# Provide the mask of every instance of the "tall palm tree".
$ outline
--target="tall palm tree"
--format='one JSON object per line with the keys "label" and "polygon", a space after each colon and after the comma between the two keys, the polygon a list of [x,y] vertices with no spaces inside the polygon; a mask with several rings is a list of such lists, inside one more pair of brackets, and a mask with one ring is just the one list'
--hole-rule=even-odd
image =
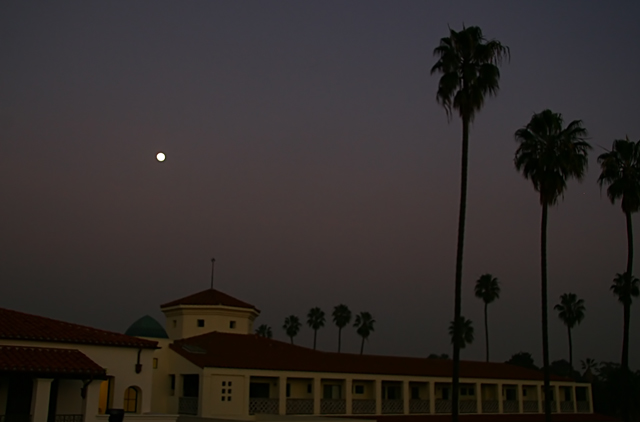
{"label": "tall palm tree", "polygon": [[[582,180],[587,167],[587,153],[591,146],[584,140],[588,133],[579,120],[572,121],[565,128],[562,116],[547,109],[533,116],[526,126],[516,131],[515,138],[520,144],[515,154],[514,164],[517,170],[521,172],[525,178],[531,180],[535,191],[539,194],[540,203],[542,207],[541,230],[541,294],[544,386],[545,392],[549,392],[550,370],[548,339],[547,278],[547,219],[548,207],[555,205],[566,189],[567,181],[572,178]],[[551,422],[550,393],[545,395],[545,421]]]}
{"label": "tall palm tree", "polygon": [[307,323],[314,331],[314,336],[313,349],[316,350],[316,346],[317,334],[318,329],[324,326],[325,320],[325,313],[319,307],[315,307],[310,309],[307,315]]}
{"label": "tall palm tree", "polygon": [[473,325],[471,320],[467,319],[463,316],[462,316],[457,320],[461,323],[459,327],[455,327],[455,322],[453,321],[450,322],[449,330],[449,334],[451,337],[452,344],[455,343],[455,336],[457,330],[457,335],[459,335],[458,342],[461,348],[464,348],[468,345],[472,344],[474,340],[474,330]]}
{"label": "tall palm tree", "polygon": [[294,344],[294,338],[299,332],[301,327],[301,323],[298,317],[294,315],[289,315],[291,316],[286,317],[283,327],[288,337],[290,338],[291,344]]}
{"label": "tall palm tree", "polygon": [[333,318],[333,321],[339,329],[338,342],[338,353],[342,352],[341,351],[341,332],[344,327],[350,323],[352,316],[350,309],[345,305],[342,304],[335,306],[332,314]]}
{"label": "tall palm tree", "polygon": [[558,315],[559,317],[567,327],[568,331],[570,363],[571,368],[573,369],[573,362],[571,329],[575,326],[580,324],[585,315],[584,299],[578,299],[576,294],[572,293],[565,293],[560,296],[560,303],[555,305],[554,309],[558,311]]}
{"label": "tall palm tree", "polygon": [[[486,96],[495,96],[499,89],[500,72],[498,66],[505,58],[509,59],[509,48],[494,40],[486,40],[480,28],[475,26],[467,28],[463,26],[462,32],[449,29],[449,36],[442,38],[433,53],[438,59],[431,70],[431,74],[438,73],[442,74],[439,81],[436,99],[444,108],[449,118],[455,108],[462,120],[462,147],[460,200],[456,260],[454,306],[454,320],[461,318],[461,289],[466,207],[468,160],[469,127],[476,114],[482,107]],[[460,344],[453,342],[453,367],[452,422],[458,422]]]}
{"label": "tall palm tree", "polygon": [[500,297],[500,288],[498,279],[489,274],[483,274],[476,282],[474,291],[476,297],[482,299],[484,303],[484,315],[485,335],[486,357],[486,362],[489,362],[489,342],[488,319],[488,305]]}
{"label": "tall palm tree", "polygon": [[270,339],[273,336],[271,327],[265,324],[261,324],[256,330],[256,335]]}
{"label": "tall palm tree", "polygon": [[360,353],[362,355],[363,353],[365,340],[367,339],[371,333],[375,331],[374,327],[375,321],[372,316],[369,312],[362,312],[356,316],[355,321],[353,326],[357,328],[357,334],[361,336],[362,338]]}
{"label": "tall palm tree", "polygon": [[[621,200],[621,207],[626,219],[627,242],[628,246],[626,274],[633,275],[633,234],[631,214],[637,212],[640,208],[640,141],[634,143],[627,138],[623,140],[614,140],[611,150],[601,154],[598,158],[601,168],[601,173],[598,179],[599,186],[607,185],[607,195],[613,205],[616,200]],[[621,364],[622,370],[628,370],[629,340],[630,306],[624,305],[623,342]]]}

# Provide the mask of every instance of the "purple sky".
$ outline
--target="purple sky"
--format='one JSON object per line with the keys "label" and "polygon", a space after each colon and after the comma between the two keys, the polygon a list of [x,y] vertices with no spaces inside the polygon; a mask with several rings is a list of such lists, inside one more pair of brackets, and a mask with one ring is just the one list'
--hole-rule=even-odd
{"label": "purple sky", "polygon": [[[118,331],[146,313],[160,319],[159,304],[208,288],[211,256],[216,256],[216,288],[258,306],[263,312],[255,324],[271,324],[276,338],[286,340],[281,324],[289,313],[304,317],[309,308],[320,305],[328,314],[339,303],[374,314],[377,329],[364,349],[372,353],[419,356],[451,352],[447,328],[453,314],[453,290],[459,186],[461,123],[456,117],[450,123],[434,99],[438,77],[430,75],[432,51],[449,26],[476,25],[511,48],[512,61],[502,67],[501,93],[488,101],[472,126],[467,231],[463,280],[463,314],[475,321],[476,341],[461,355],[466,359],[484,359],[482,303],[472,295],[476,278],[488,271],[502,282],[502,297],[489,307],[493,359],[502,362],[518,351],[529,351],[541,364],[539,246],[540,206],[531,184],[513,169],[514,132],[545,107],[564,114],[566,121],[582,118],[593,146],[589,172],[583,183],[571,182],[563,202],[549,212],[549,308],[563,292],[573,292],[586,301],[586,319],[574,332],[574,359],[620,360],[623,308],[608,290],[614,274],[624,270],[626,261],[625,219],[618,205],[612,206],[595,182],[600,171],[595,158],[617,138],[640,139],[639,98],[640,90],[640,3],[587,1],[541,2],[485,1],[208,1],[64,2],[10,0],[0,2],[0,306]],[[551,359],[568,358],[566,330],[553,311],[550,315]],[[640,367],[640,309],[632,306],[631,366]],[[336,350],[337,330],[330,322],[317,334],[320,349]],[[356,352],[360,341],[351,327],[342,336],[345,350]],[[313,332],[306,327],[297,342],[311,346]],[[158,150],[166,151],[168,161],[159,164],[153,157]]]}

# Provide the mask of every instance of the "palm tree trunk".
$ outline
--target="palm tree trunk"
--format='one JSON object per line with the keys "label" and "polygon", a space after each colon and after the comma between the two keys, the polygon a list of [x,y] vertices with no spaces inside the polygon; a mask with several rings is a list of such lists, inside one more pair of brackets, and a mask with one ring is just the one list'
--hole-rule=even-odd
{"label": "palm tree trunk", "polygon": [[338,353],[342,352],[341,351],[341,332],[342,328],[340,326],[339,329],[339,336],[338,349]]}
{"label": "palm tree trunk", "polygon": [[488,323],[488,305],[485,301],[484,308],[484,314],[485,334],[486,354],[486,362],[489,362],[489,344]]}
{"label": "palm tree trunk", "polygon": [[468,165],[469,127],[469,117],[466,113],[462,116],[463,130],[462,159],[461,166],[461,181],[457,247],[456,258],[455,283],[454,318],[453,360],[452,387],[452,422],[458,422],[459,408],[459,377],[460,355],[460,340],[461,296],[462,269],[463,259],[466,205]]}
{"label": "palm tree trunk", "polygon": [[360,352],[361,356],[363,354],[364,346],[365,339],[363,335],[362,339]]}
{"label": "palm tree trunk", "polygon": [[318,329],[314,330],[314,338],[313,349],[316,350],[316,344],[317,334],[317,330]]}
{"label": "palm tree trunk", "polygon": [[[621,362],[621,368],[623,372],[623,381],[624,401],[623,408],[624,418],[625,422],[630,420],[630,378],[628,362],[629,350],[630,315],[630,309],[631,303],[630,296],[623,301],[623,346]],[[625,210],[628,246],[627,268],[626,271],[626,278],[625,282],[630,284],[633,276],[633,233],[631,213]]]}
{"label": "palm tree trunk", "polygon": [[570,359],[569,361],[571,369],[573,370],[572,349],[572,345],[571,328],[568,326],[567,325],[568,331],[569,349],[569,355]]}
{"label": "palm tree trunk", "polygon": [[[551,422],[550,383],[549,351],[548,338],[547,294],[547,258],[546,254],[547,230],[547,221],[548,205],[543,198],[542,210],[541,233],[541,295],[542,319],[543,353],[544,388],[545,394],[544,404],[545,418],[545,422]],[[554,397],[555,401],[558,399]]]}

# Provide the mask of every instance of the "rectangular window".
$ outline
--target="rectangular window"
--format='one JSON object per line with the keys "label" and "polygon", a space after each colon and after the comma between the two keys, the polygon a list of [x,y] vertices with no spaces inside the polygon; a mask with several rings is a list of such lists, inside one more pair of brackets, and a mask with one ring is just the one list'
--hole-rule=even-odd
{"label": "rectangular window", "polygon": [[198,319],[197,322],[197,327],[203,327],[205,326],[205,322],[204,319]]}
{"label": "rectangular window", "polygon": [[307,393],[310,393],[308,394],[312,393],[312,384],[308,384],[307,387]]}
{"label": "rectangular window", "polygon": [[152,364],[153,368],[153,369],[157,369],[158,367],[158,358],[153,358]]}
{"label": "rectangular window", "polygon": [[222,386],[226,386],[226,382],[224,381],[222,381]]}
{"label": "rectangular window", "polygon": [[467,388],[461,388],[460,391],[460,395],[462,396],[466,396],[467,394]]}
{"label": "rectangular window", "polygon": [[175,376],[174,374],[170,374],[169,376],[170,386],[171,393],[169,394],[174,395],[175,393]]}
{"label": "rectangular window", "polygon": [[473,387],[469,387],[468,390],[468,395],[474,395],[474,389]]}
{"label": "rectangular window", "polygon": [[415,399],[420,399],[420,392],[419,387],[412,387],[411,390],[411,399],[417,400]]}
{"label": "rectangular window", "polygon": [[225,401],[225,396],[222,396],[221,399],[221,401]]}
{"label": "rectangular window", "polygon": [[232,381],[228,381],[228,386],[231,387],[232,385]]}
{"label": "rectangular window", "polygon": [[355,394],[364,394],[364,385],[355,385]]}
{"label": "rectangular window", "polygon": [[236,327],[236,321],[230,321],[229,324],[229,328],[231,329],[235,329]]}
{"label": "rectangular window", "polygon": [[286,396],[288,399],[291,395],[291,386],[288,382],[286,385]]}
{"label": "rectangular window", "polygon": [[525,389],[524,388],[522,393],[524,398],[525,397],[527,396],[527,390]]}

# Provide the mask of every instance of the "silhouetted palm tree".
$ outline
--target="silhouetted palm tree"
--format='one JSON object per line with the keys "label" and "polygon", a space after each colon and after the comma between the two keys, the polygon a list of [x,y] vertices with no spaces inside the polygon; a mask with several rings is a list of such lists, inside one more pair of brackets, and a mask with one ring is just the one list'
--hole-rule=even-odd
{"label": "silhouetted palm tree", "polygon": [[[547,219],[548,207],[554,205],[563,194],[568,180],[572,178],[582,180],[587,166],[587,153],[591,146],[584,140],[588,133],[579,120],[573,121],[564,129],[562,115],[549,110],[545,110],[534,115],[526,126],[516,131],[515,138],[520,144],[516,152],[514,161],[516,169],[521,172],[525,178],[531,180],[539,198],[542,208],[541,231],[541,295],[543,350],[544,391],[549,392],[550,373],[549,368],[547,286]],[[545,421],[551,422],[550,393],[545,395]]]}
{"label": "silhouetted palm tree", "polygon": [[483,300],[484,304],[484,316],[485,334],[486,356],[486,361],[489,362],[489,342],[488,319],[488,304],[499,298],[500,290],[498,279],[489,274],[483,274],[476,282],[474,293],[475,291],[475,296]]}
{"label": "silhouetted palm tree", "polygon": [[[460,327],[458,327],[457,332],[460,336],[458,340],[461,348],[465,348],[467,344],[472,344],[474,340],[474,330],[473,325],[471,320],[467,319],[462,315],[459,320],[460,322]],[[452,344],[455,342],[456,328],[453,320],[452,322],[451,320],[449,328],[449,334],[452,340],[451,339]]]}
{"label": "silhouetted palm tree", "polygon": [[[431,69],[431,74],[441,73],[436,98],[444,108],[449,118],[455,108],[462,120],[462,147],[460,203],[458,225],[458,234],[456,259],[454,312],[454,320],[461,318],[461,289],[466,207],[468,160],[469,127],[476,114],[483,106],[485,97],[496,95],[499,89],[500,72],[498,66],[504,58],[509,58],[509,49],[498,41],[485,39],[481,29],[475,26],[467,28],[463,26],[462,32],[449,29],[449,36],[442,38],[432,54],[439,59]],[[452,403],[453,407],[452,422],[458,422],[459,380],[459,365],[460,345],[454,343],[453,360]]]}
{"label": "silhouetted palm tree", "polygon": [[[601,154],[598,158],[601,168],[601,173],[598,179],[599,186],[607,185],[607,195],[613,205],[616,200],[621,200],[621,207],[626,219],[626,225],[628,249],[626,274],[633,275],[633,234],[631,214],[637,212],[640,208],[640,141],[634,143],[627,138],[623,140],[614,140],[611,150]],[[623,370],[628,370],[629,342],[630,306],[624,305],[623,341],[621,365]]]}
{"label": "silhouetted palm tree", "polygon": [[314,336],[313,349],[316,350],[317,330],[324,326],[325,320],[325,313],[318,307],[314,307],[308,312],[307,317],[307,323],[314,331]]}
{"label": "silhouetted palm tree", "polygon": [[369,312],[362,312],[356,316],[355,321],[353,326],[357,328],[357,334],[361,336],[362,338],[360,353],[362,355],[363,353],[365,340],[367,339],[371,333],[375,331],[374,328],[375,320]]}
{"label": "silhouetted palm tree", "polygon": [[269,338],[269,340],[273,336],[271,327],[265,324],[261,324],[256,330],[257,335],[262,337]]}
{"label": "silhouetted palm tree", "polygon": [[554,309],[558,311],[558,315],[559,317],[567,327],[568,331],[569,347],[569,353],[570,357],[569,364],[573,370],[572,349],[572,343],[571,330],[575,325],[579,325],[584,318],[585,307],[583,299],[578,299],[576,294],[570,293],[565,293],[560,296],[560,303],[555,305]]}
{"label": "silhouetted palm tree", "polygon": [[343,328],[349,324],[351,320],[352,314],[350,310],[346,305],[342,304],[335,306],[332,314],[333,318],[333,321],[339,329],[338,348],[338,353],[342,352],[341,351],[341,332]]}
{"label": "silhouetted palm tree", "polygon": [[288,337],[290,338],[291,344],[294,344],[294,338],[299,332],[301,327],[301,323],[298,317],[294,315],[289,315],[291,316],[286,317],[283,327]]}
{"label": "silhouetted palm tree", "polygon": [[634,297],[638,297],[640,293],[639,279],[635,277],[631,277],[630,282],[626,274],[617,273],[613,284],[609,287],[615,295],[622,304],[630,306]]}
{"label": "silhouetted palm tree", "polygon": [[591,358],[587,358],[581,361],[581,367],[583,371],[583,377],[586,381],[590,383],[594,381],[594,371],[597,370],[598,366],[597,362]]}

